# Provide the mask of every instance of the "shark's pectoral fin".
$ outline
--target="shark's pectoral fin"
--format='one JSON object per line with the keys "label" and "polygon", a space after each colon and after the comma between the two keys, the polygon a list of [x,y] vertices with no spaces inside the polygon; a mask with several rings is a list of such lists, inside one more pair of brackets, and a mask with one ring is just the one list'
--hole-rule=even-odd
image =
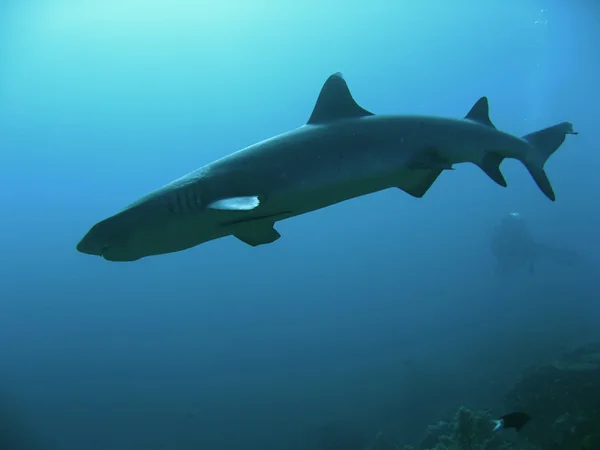
{"label": "shark's pectoral fin", "polygon": [[407,165],[409,169],[430,169],[453,170],[453,165],[439,156],[439,152],[434,148],[428,148],[417,153],[410,158]]}
{"label": "shark's pectoral fin", "polygon": [[497,153],[486,153],[485,155],[479,164],[477,164],[484,172],[489,177],[500,186],[506,187],[507,183],[503,175],[500,170],[500,165],[504,159],[503,156]]}
{"label": "shark's pectoral fin", "polygon": [[330,76],[323,85],[312,113],[307,123],[310,125],[330,123],[337,120],[355,118],[374,115],[360,106],[359,106],[353,98],[345,80],[340,72]]}
{"label": "shark's pectoral fin", "polygon": [[271,243],[279,239],[281,236],[278,231],[274,227],[274,222],[270,221],[259,221],[255,222],[250,222],[241,224],[237,226],[233,236],[245,243],[253,247]]}
{"label": "shark's pectoral fin", "polygon": [[442,172],[442,169],[422,169],[420,170],[411,170],[409,176],[405,176],[397,183],[397,187],[412,196],[418,198],[423,197]]}
{"label": "shark's pectoral fin", "polygon": [[207,207],[211,209],[219,210],[238,211],[245,211],[252,210],[256,208],[260,205],[260,199],[256,196],[247,196],[243,197],[236,197],[221,199],[210,203]]}

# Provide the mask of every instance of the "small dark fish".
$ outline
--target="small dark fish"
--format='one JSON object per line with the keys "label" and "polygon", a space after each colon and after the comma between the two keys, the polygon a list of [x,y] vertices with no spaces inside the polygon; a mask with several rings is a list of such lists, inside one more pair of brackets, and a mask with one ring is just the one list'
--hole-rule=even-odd
{"label": "small dark fish", "polygon": [[512,412],[505,415],[496,420],[493,421],[494,425],[493,431],[497,431],[502,429],[513,428],[518,431],[532,419],[527,413],[521,412]]}

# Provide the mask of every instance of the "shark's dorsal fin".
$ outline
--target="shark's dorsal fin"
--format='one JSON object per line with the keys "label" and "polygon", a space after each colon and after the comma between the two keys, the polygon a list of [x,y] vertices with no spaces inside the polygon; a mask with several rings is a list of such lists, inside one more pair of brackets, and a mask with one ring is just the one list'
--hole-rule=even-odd
{"label": "shark's dorsal fin", "polygon": [[495,128],[489,117],[489,105],[487,97],[484,96],[479,99],[471,109],[465,117],[465,119],[484,125]]}
{"label": "shark's dorsal fin", "polygon": [[342,119],[356,118],[374,115],[360,106],[359,106],[353,98],[345,80],[340,72],[330,76],[323,85],[312,113],[307,124],[323,124]]}

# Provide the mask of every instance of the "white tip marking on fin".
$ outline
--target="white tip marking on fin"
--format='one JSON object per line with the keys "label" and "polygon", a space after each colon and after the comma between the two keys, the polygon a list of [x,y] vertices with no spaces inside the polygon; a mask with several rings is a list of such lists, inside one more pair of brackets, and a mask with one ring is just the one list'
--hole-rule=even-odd
{"label": "white tip marking on fin", "polygon": [[257,196],[247,196],[245,197],[235,197],[218,200],[209,204],[208,208],[217,210],[246,211],[253,210],[259,206],[260,202]]}

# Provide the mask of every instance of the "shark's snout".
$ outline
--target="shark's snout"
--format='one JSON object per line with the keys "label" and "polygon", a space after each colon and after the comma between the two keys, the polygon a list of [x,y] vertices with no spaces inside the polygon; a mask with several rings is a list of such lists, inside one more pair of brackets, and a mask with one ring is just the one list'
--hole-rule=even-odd
{"label": "shark's snout", "polygon": [[134,261],[140,258],[139,249],[136,243],[136,236],[131,225],[131,217],[123,213],[110,217],[94,225],[77,244],[76,248],[79,252],[90,255],[100,256],[106,260],[111,261]]}
{"label": "shark's snout", "polygon": [[89,237],[89,233],[77,244],[76,249],[80,252],[86,254],[100,256],[109,261],[133,261],[139,259],[139,257],[131,254],[126,247],[100,242],[96,242],[93,237]]}
{"label": "shark's snout", "polygon": [[95,241],[90,235],[90,233],[88,233],[77,243],[76,247],[77,251],[85,254],[101,256],[106,252],[109,247],[108,245]]}
{"label": "shark's snout", "polygon": [[79,242],[76,246],[77,250],[82,253],[91,255],[104,256],[112,247],[119,246],[122,242],[121,235],[123,230],[118,226],[114,219],[110,218],[98,223],[92,227],[90,229]]}

